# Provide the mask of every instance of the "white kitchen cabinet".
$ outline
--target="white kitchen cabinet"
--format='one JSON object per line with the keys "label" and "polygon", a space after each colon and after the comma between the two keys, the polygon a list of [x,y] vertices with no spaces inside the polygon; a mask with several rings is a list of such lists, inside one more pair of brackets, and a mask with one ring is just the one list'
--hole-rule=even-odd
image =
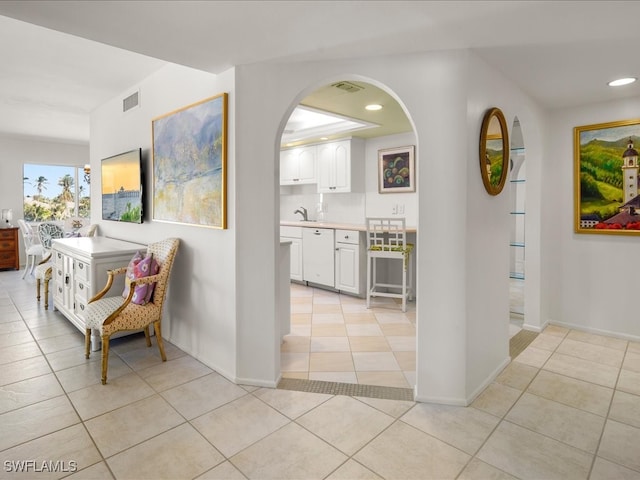
{"label": "white kitchen cabinet", "polygon": [[335,230],[335,288],[346,293],[351,293],[355,295],[362,295],[362,290],[365,284],[366,276],[366,264],[364,238],[364,234],[354,230]]}
{"label": "white kitchen cabinet", "polygon": [[280,228],[280,240],[291,242],[290,247],[290,279],[302,282],[303,280],[303,257],[302,234],[302,227],[282,226]]}
{"label": "white kitchen cabinet", "polygon": [[334,269],[335,265],[334,260],[334,230],[325,228],[303,228],[302,236],[303,244],[303,277],[304,281],[327,286],[334,288],[335,282]]}
{"label": "white kitchen cabinet", "polygon": [[317,175],[318,193],[324,193],[354,192],[363,190],[364,166],[364,140],[354,138],[317,145]]}
{"label": "white kitchen cabinet", "polygon": [[280,185],[288,185],[311,184],[316,183],[316,158],[317,150],[316,145],[312,145],[292,149],[282,150],[280,154]]}
{"label": "white kitchen cabinet", "polygon": [[[85,310],[89,300],[105,286],[108,277],[107,270],[126,266],[137,251],[146,252],[146,246],[104,237],[76,237],[54,240],[52,244],[52,258],[54,263],[52,276],[54,308],[60,311],[75,326],[84,334],[86,325],[80,315]],[[124,288],[124,275],[117,275],[108,297],[121,294]],[[91,338],[92,350],[99,350],[101,341],[97,332],[93,332]],[[116,334],[112,338],[122,335]],[[122,332],[126,334],[131,332]]]}

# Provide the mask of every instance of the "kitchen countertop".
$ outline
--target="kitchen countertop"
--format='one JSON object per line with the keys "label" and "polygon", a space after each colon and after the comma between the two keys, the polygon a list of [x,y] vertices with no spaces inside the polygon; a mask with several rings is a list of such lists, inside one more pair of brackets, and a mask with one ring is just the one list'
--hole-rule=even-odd
{"label": "kitchen countertop", "polygon": [[[281,226],[309,227],[349,230],[353,230],[365,232],[367,229],[366,224],[339,223],[322,221],[323,222],[315,221],[280,221]],[[406,226],[406,233],[416,233],[417,229],[416,227]]]}

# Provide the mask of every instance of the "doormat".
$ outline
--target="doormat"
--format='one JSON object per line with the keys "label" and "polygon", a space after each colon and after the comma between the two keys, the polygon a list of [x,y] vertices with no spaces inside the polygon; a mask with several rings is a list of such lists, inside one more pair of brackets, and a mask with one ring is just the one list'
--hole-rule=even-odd
{"label": "doormat", "polygon": [[516,358],[520,353],[525,350],[538,335],[538,333],[536,332],[526,330],[522,330],[519,332],[510,339],[510,356],[512,360]]}
{"label": "doormat", "polygon": [[414,401],[413,389],[409,388],[404,388],[380,386],[357,384],[288,378],[282,378],[277,386],[278,389],[300,391],[304,392],[361,397],[408,401]]}

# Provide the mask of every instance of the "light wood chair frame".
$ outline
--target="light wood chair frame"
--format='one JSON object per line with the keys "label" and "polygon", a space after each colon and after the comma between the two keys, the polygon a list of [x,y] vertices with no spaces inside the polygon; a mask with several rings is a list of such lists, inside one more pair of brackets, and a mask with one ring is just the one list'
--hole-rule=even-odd
{"label": "light wood chair frame", "polygon": [[[104,326],[108,325],[115,321],[122,312],[130,305],[137,286],[150,284],[164,281],[164,285],[159,297],[156,297],[157,289],[154,293],[153,303],[159,306],[159,314],[157,319],[143,327],[147,348],[152,346],[150,335],[149,326],[153,325],[155,335],[162,361],[167,360],[162,337],[161,324],[164,302],[167,292],[169,278],[179,243],[179,239],[169,239],[175,242],[168,256],[160,266],[160,272],[155,275],[139,278],[131,281],[128,295],[124,301],[119,307],[106,317],[102,324]],[[106,384],[107,378],[108,362],[111,334],[101,334],[101,384]],[[89,304],[103,298],[112,287],[115,277],[126,273],[128,267],[122,267],[108,271],[107,282],[102,290],[92,297]],[[90,358],[92,328],[85,328],[85,354],[86,360]],[[117,331],[126,331],[125,328]],[[140,329],[136,327],[133,331]]]}

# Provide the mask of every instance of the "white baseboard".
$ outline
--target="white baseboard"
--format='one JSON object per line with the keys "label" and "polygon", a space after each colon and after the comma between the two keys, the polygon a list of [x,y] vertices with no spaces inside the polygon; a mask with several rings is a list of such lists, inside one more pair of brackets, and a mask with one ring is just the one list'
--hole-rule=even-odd
{"label": "white baseboard", "polygon": [[640,342],[640,336],[633,335],[601,329],[565,322],[553,321],[552,319],[548,324],[589,333],[606,336],[623,339],[629,341]]}

